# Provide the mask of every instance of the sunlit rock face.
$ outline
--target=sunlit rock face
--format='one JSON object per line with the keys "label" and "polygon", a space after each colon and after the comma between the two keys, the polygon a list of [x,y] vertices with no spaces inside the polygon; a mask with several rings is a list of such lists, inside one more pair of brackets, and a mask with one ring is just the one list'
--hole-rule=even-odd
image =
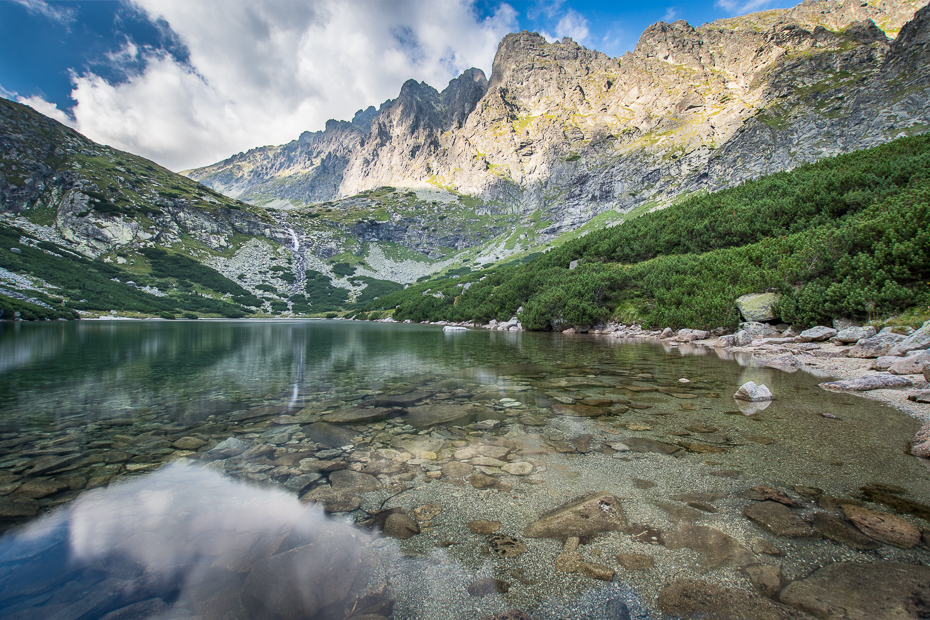
{"label": "sunlit rock face", "polygon": [[799,164],[885,142],[902,134],[925,132],[930,114],[927,91],[927,10],[921,2],[858,3],[826,0],[691,27],[683,21],[655,24],[644,31],[634,51],[615,59],[566,39],[550,44],[539,34],[524,32],[507,35],[500,43],[489,82],[480,70],[469,69],[440,92],[425,84],[408,80],[397,98],[357,114],[352,123],[331,121],[323,132],[307,133],[288,145],[258,148],[188,173],[190,177],[242,199],[281,198],[307,203],[344,197],[384,185],[403,187],[437,186],[475,195],[525,214],[540,210],[553,220],[549,235],[575,228],[600,212],[663,205],[682,192],[714,190]]}

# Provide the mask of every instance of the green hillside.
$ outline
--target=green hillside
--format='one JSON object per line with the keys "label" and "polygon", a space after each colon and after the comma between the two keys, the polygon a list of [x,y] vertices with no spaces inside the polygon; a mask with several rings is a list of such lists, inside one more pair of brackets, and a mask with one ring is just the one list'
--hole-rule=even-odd
{"label": "green hillside", "polygon": [[470,321],[506,320],[518,312],[524,326],[535,330],[602,323],[611,319],[641,323],[647,327],[733,327],[740,321],[734,299],[746,293],[772,291],[782,294],[776,309],[783,321],[805,326],[838,317],[870,319],[927,307],[930,302],[930,219],[930,136],[924,135],[806,165],[712,194],[693,196],[677,205],[568,242],[523,265],[415,285],[371,302],[365,310],[393,309],[394,319]]}

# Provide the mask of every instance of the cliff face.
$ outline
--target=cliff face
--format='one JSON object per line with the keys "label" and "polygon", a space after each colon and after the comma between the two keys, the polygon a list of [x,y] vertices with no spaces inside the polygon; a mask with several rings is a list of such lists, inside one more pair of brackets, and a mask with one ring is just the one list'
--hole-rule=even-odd
{"label": "cliff face", "polygon": [[470,69],[439,92],[425,84],[406,82],[398,98],[359,114],[352,123],[330,121],[325,131],[306,135],[286,146],[258,148],[215,165],[188,172],[189,176],[225,193],[258,203],[282,198],[300,204],[345,197],[380,186],[415,187],[436,186],[478,196],[497,208],[553,220],[548,236],[577,227],[602,211],[666,205],[681,193],[715,189],[820,158],[881,143],[902,134],[925,131],[930,124],[926,7],[921,2],[885,1],[810,0],[790,10],[774,10],[693,27],[682,21],[648,27],[634,51],[614,59],[565,39],[551,44],[534,32],[507,35],[499,46],[489,84],[480,70]]}
{"label": "cliff face", "polygon": [[96,143],[25,106],[0,99],[0,217],[12,218],[41,231],[44,238],[65,243],[86,255],[95,257],[119,247],[151,243],[172,244],[187,238],[216,251],[226,250],[236,235],[263,235],[273,221],[265,212],[221,195],[158,166],[152,162]]}

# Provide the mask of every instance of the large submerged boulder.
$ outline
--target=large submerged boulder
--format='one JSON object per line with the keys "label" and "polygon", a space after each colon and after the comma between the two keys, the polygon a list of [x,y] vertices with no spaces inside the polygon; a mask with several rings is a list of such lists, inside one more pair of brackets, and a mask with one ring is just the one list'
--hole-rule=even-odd
{"label": "large submerged boulder", "polygon": [[816,571],[810,577],[790,583],[780,594],[780,600],[784,603],[800,609],[820,619],[835,620],[856,618],[869,619],[889,618],[913,619],[926,618],[930,612],[930,567],[925,566],[884,562],[866,564],[849,562],[830,564]]}

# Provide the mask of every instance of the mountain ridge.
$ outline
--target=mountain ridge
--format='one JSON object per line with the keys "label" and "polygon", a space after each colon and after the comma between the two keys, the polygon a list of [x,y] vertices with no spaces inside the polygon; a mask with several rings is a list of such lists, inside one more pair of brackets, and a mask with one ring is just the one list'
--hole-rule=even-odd
{"label": "mountain ridge", "polygon": [[[810,0],[791,9],[768,11],[693,27],[684,22],[654,24],[644,31],[634,51],[614,59],[565,39],[551,44],[535,33],[510,33],[500,44],[488,86],[456,128],[444,123],[442,94],[427,85],[406,82],[399,97],[382,105],[367,129],[353,124],[353,136],[327,152],[340,129],[329,123],[314,143],[315,155],[301,159],[289,154],[301,146],[265,147],[186,173],[198,181],[251,202],[281,207],[343,198],[384,185],[406,188],[436,187],[473,195],[526,216],[539,209],[554,224],[543,234],[548,240],[605,212],[624,213],[641,206],[662,207],[683,193],[710,191],[811,160],[884,142],[903,132],[924,132],[930,123],[926,99],[895,109],[894,95],[863,97],[863,91],[889,90],[881,78],[882,68],[903,53],[887,35],[897,36],[923,3]],[[856,131],[857,126],[893,114],[905,119],[868,132]],[[765,133],[818,134],[820,141],[787,141]],[[910,86],[927,75],[912,58]],[[448,93],[456,81],[480,71],[471,69],[441,91]]]}

